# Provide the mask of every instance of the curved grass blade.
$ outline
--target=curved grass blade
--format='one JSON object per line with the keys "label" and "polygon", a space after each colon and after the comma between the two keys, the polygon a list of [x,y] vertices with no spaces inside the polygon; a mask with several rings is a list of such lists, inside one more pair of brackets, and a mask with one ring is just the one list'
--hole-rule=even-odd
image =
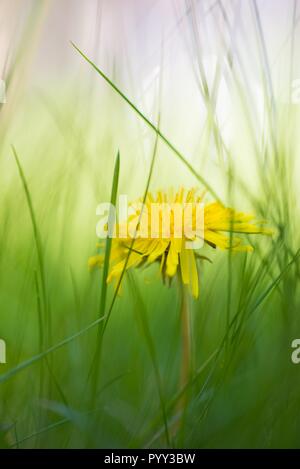
{"label": "curved grass blade", "polygon": [[[32,224],[37,255],[41,285],[41,294],[43,302],[44,312],[44,319],[42,316],[38,280],[37,276],[35,274],[35,279],[37,294],[38,311],[39,315],[40,343],[40,351],[42,346],[44,346],[43,319],[45,320],[46,333],[47,337],[46,345],[51,342],[51,319],[47,296],[45,274],[43,253],[41,239],[37,224],[32,200],[29,189],[18,155],[14,146],[12,144],[12,149],[24,190]],[[53,381],[64,403],[67,404],[67,400],[53,372],[51,364],[47,357],[46,361],[47,367]]]}
{"label": "curved grass blade", "polygon": [[24,361],[12,369],[5,373],[0,376],[0,383],[6,382],[12,377],[21,371],[25,369],[46,357],[50,354],[74,340],[83,335],[90,330],[96,326],[107,317],[105,316],[101,317],[103,318],[99,318],[88,325],[86,327],[71,335],[54,345],[50,347],[46,350],[42,352],[37,354],[29,359]]}
{"label": "curved grass blade", "polygon": [[35,244],[36,248],[41,286],[41,292],[44,311],[44,320],[46,320],[47,334],[49,340],[51,335],[50,330],[51,329],[50,324],[51,323],[50,318],[48,307],[48,303],[46,289],[44,262],[43,253],[40,234],[38,228],[34,209],[32,200],[29,189],[22,166],[21,165],[17,152],[13,144],[11,147],[18,169],[20,177],[24,190],[26,198],[27,205],[29,210],[33,231]]}
{"label": "curved grass blade", "polygon": [[[21,444],[40,435],[59,427],[67,423],[73,423],[71,418],[70,417],[66,417],[44,427],[43,427],[36,431],[26,436],[21,439],[16,441],[17,442],[13,444],[12,443],[11,448],[17,447]],[[123,377],[128,374],[127,372],[119,375],[115,377],[110,380],[100,389],[99,394],[106,390],[108,388],[113,384]],[[101,409],[95,409],[84,412],[83,415],[88,415],[92,413],[96,412]]]}
{"label": "curved grass blade", "polygon": [[[219,346],[199,369],[188,383],[179,390],[167,405],[167,413],[169,414],[188,389],[196,383],[199,377],[213,359],[213,364],[205,381],[196,399],[200,399],[205,391],[214,372],[219,358],[226,343],[231,330],[234,326],[239,316],[239,310],[232,319]],[[276,287],[291,267],[300,257],[300,248],[291,260],[272,282],[270,284],[259,297],[251,309],[248,317],[255,312],[255,311]],[[160,428],[146,445],[146,447],[151,446],[163,432],[163,428]],[[200,416],[204,415],[207,410],[209,403],[207,404]]]}

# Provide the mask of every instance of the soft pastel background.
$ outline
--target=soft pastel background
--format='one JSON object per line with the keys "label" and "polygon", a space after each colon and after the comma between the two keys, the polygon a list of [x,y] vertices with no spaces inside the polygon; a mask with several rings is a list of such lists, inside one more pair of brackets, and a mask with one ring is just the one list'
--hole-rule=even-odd
{"label": "soft pastel background", "polygon": [[[0,78],[6,81],[7,101],[0,109],[0,336],[7,344],[7,364],[0,364],[0,442],[3,447],[232,447],[299,447],[299,404],[300,367],[291,363],[291,340],[300,337],[299,256],[299,115],[300,95],[299,32],[300,4],[298,0],[151,0],[2,0],[0,4]],[[199,265],[201,277],[200,299],[190,300],[193,360],[184,418],[177,414],[181,352],[180,294],[176,279],[169,289],[161,284],[157,266],[125,275],[121,293],[115,301],[105,333],[96,382],[89,374],[97,346],[97,324],[86,330],[99,316],[102,271],[88,272],[86,259],[96,252],[96,205],[109,200],[117,150],[121,159],[119,192],[135,199],[145,190],[156,135],[70,44],[71,40],[93,61],[160,130],[194,168],[213,187],[223,202],[266,219],[276,232],[272,239],[251,238],[255,253],[235,255],[204,249],[214,263]],[[180,160],[160,139],[149,190],[202,185]],[[14,146],[24,175],[23,182],[10,145]],[[106,306],[108,311],[115,291],[109,286]],[[166,424],[172,441],[166,441]]]}

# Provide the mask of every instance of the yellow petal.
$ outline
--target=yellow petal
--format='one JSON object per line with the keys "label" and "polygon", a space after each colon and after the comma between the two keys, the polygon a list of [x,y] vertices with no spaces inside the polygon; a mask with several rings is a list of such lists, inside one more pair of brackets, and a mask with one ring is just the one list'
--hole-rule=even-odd
{"label": "yellow petal", "polygon": [[197,267],[194,252],[193,250],[189,250],[189,255],[188,253],[191,275],[191,285],[192,295],[196,298],[198,298],[199,292],[199,283]]}
{"label": "yellow petal", "polygon": [[169,250],[166,263],[166,274],[171,277],[175,275],[177,268],[179,260],[178,258],[181,245],[181,239],[172,239],[170,243]]}
{"label": "yellow petal", "polygon": [[102,255],[97,255],[90,257],[88,260],[88,265],[89,269],[92,269],[96,267],[101,267],[102,263],[103,265],[104,256]]}
{"label": "yellow petal", "polygon": [[190,285],[191,290],[193,297],[197,298],[199,294],[199,283],[197,267],[194,252],[193,250],[182,248],[180,255],[180,260],[181,272],[182,280],[185,285]]}

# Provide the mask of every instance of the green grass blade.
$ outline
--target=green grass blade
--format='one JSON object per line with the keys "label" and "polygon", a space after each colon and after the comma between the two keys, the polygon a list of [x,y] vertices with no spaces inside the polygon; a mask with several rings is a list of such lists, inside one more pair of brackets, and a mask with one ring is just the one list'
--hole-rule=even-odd
{"label": "green grass blade", "polygon": [[142,331],[144,336],[151,360],[154,372],[156,383],[157,390],[159,398],[161,409],[163,422],[165,430],[165,436],[168,447],[171,447],[171,443],[165,401],[162,382],[157,358],[154,344],[148,322],[147,317],[146,307],[143,300],[139,290],[138,285],[134,281],[132,276],[129,276],[130,284],[132,291],[132,293],[135,299],[138,313],[137,311],[136,317],[141,326]]}
{"label": "green grass blade", "polygon": [[[105,254],[103,269],[101,289],[101,294],[99,312],[100,319],[105,313],[105,309],[107,293],[107,278],[109,269],[109,265],[111,249],[112,244],[113,228],[114,224],[111,219],[113,215],[111,212],[109,215],[109,222],[108,224],[111,229],[112,226],[112,232],[108,236],[106,243]],[[120,167],[120,155],[118,151],[114,169],[113,180],[110,202],[112,207],[116,207],[117,196],[118,190],[119,177]]]}
{"label": "green grass blade", "polygon": [[143,120],[161,139],[169,148],[189,170],[194,176],[207,190],[216,200],[220,201],[219,197],[215,191],[210,185],[193,167],[187,160],[183,155],[157,127],[145,116],[113,82],[105,75],[103,71],[98,68],[72,41],[71,43],[72,45],[80,54],[96,71],[119,95]]}
{"label": "green grass blade", "polygon": [[18,169],[20,178],[22,183],[26,198],[27,205],[29,210],[33,231],[37,255],[40,281],[41,281],[41,291],[43,303],[44,315],[44,319],[46,327],[46,335],[49,342],[51,337],[51,325],[50,314],[48,306],[48,302],[46,288],[45,274],[43,252],[41,241],[32,200],[28,185],[25,176],[24,172],[22,167],[16,150],[14,146],[12,146],[12,150]]}
{"label": "green grass blade", "polygon": [[106,316],[99,318],[77,332],[71,335],[54,345],[50,347],[46,350],[42,352],[37,354],[29,359],[24,361],[12,369],[5,373],[0,376],[0,383],[6,382],[12,377],[21,371],[29,367],[35,363],[41,360],[62,347],[68,344],[79,337],[85,334],[99,324],[100,322],[105,320]]}
{"label": "green grass blade", "polygon": [[[98,315],[100,319],[104,317],[106,304],[107,290],[107,278],[109,270],[110,255],[111,251],[114,227],[114,214],[111,210],[108,216],[108,225],[109,229],[108,236],[106,241],[105,254],[102,277],[100,303]],[[92,401],[93,403],[97,393],[97,388],[99,376],[99,365],[101,360],[102,342],[103,335],[102,330],[105,323],[100,321],[98,331],[98,338],[95,352],[90,371],[88,375],[88,380],[93,373]],[[113,179],[110,202],[110,208],[116,207],[120,168],[120,154],[118,150],[114,170]]]}
{"label": "green grass blade", "polygon": [[[134,234],[131,243],[120,277],[116,286],[115,292],[111,302],[111,304],[107,314],[107,318],[104,324],[102,334],[106,328],[113,308],[120,288],[126,269],[128,264],[129,258],[133,248],[137,232],[137,227]],[[143,207],[146,201],[147,196],[152,176],[157,152],[158,142],[158,134],[157,132],[156,137],[150,167],[147,180],[146,186],[143,197],[142,206]],[[140,213],[137,225],[138,226],[142,217],[143,213],[143,208]]]}

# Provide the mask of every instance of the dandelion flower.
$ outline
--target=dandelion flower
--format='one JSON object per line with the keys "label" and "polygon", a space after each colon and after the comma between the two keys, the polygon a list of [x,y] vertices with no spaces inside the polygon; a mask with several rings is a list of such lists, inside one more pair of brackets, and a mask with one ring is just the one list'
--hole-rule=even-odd
{"label": "dandelion flower", "polygon": [[[183,284],[188,285],[193,296],[197,298],[199,294],[199,278],[196,259],[207,259],[198,252],[202,246],[201,242],[213,248],[228,249],[235,251],[252,251],[252,247],[244,242],[240,235],[271,234],[271,230],[265,228],[263,222],[257,223],[254,216],[225,207],[219,202],[203,203],[204,193],[200,194],[196,189],[186,190],[182,188],[177,192],[158,192],[154,194],[148,193],[143,205],[141,199],[131,204],[134,214],[129,216],[127,220],[116,224],[112,241],[109,270],[107,281],[119,280],[123,270],[148,265],[159,261],[161,275],[164,281],[173,279],[175,275],[179,274]],[[101,266],[103,262],[103,256],[97,255],[89,258],[89,268]],[[195,228],[198,207],[202,207],[203,220],[200,235]],[[172,208],[181,206],[190,207],[189,211],[177,211]],[[189,246],[192,241],[200,241],[199,249]],[[187,215],[182,222],[183,214]],[[128,231],[124,237],[124,229]],[[164,223],[168,220],[169,224]]]}

